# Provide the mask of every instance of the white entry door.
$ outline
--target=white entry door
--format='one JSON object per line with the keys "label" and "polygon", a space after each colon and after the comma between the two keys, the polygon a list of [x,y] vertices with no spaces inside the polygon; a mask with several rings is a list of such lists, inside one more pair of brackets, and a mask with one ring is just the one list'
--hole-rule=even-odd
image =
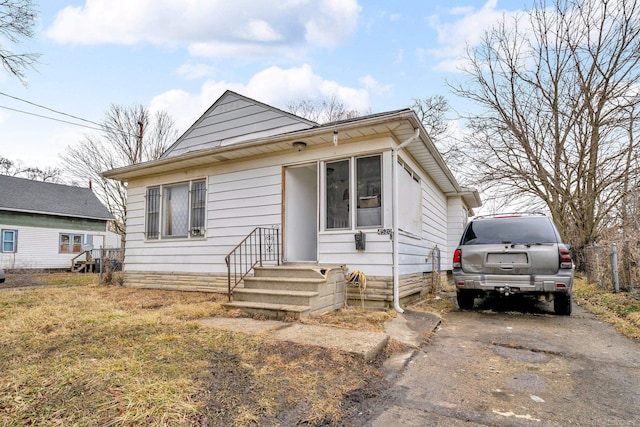
{"label": "white entry door", "polygon": [[317,262],[318,207],[318,192],[317,163],[306,165],[285,167],[284,204],[284,240],[285,262]]}

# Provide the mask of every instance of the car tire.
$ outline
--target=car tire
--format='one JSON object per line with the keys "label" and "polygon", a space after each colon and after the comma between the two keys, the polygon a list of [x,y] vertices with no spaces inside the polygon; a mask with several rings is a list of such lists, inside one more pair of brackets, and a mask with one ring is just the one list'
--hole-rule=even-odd
{"label": "car tire", "polygon": [[457,302],[460,309],[465,310],[471,310],[474,305],[475,296],[472,292],[459,290],[457,293]]}
{"label": "car tire", "polygon": [[561,293],[557,293],[554,297],[554,312],[558,315],[571,315],[572,309],[572,298],[570,294]]}

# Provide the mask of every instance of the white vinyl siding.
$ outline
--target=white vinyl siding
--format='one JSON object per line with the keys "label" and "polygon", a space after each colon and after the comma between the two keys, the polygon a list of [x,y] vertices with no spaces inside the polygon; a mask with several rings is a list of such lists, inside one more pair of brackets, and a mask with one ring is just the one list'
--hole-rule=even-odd
{"label": "white vinyl siding", "polygon": [[[204,213],[204,238],[194,239],[187,238],[171,239],[145,240],[145,187],[130,185],[128,193],[127,242],[125,267],[127,271],[226,273],[225,256],[257,226],[280,226],[281,218],[281,179],[282,169],[280,165],[274,165],[247,170],[226,172],[213,170],[208,172]],[[148,188],[161,187],[171,183],[171,177],[167,177],[167,182],[147,182]],[[198,203],[191,202],[191,216],[198,208]],[[203,174],[204,170],[193,173]]]}
{"label": "white vinyl siding", "polygon": [[[257,226],[281,227],[283,166],[319,162],[320,182],[318,197],[320,204],[319,218],[321,227],[318,236],[318,263],[345,265],[351,270],[358,269],[371,276],[392,276],[392,241],[385,231],[392,228],[392,192],[391,153],[384,143],[391,148],[392,140],[376,139],[355,143],[251,159],[243,162],[234,162],[214,167],[187,170],[131,182],[128,187],[127,245],[125,267],[129,271],[184,272],[226,274],[224,257]],[[346,229],[326,229],[326,164],[343,160],[381,155],[382,159],[381,196],[382,225],[359,229],[355,225],[356,215],[352,208],[351,227]],[[207,186],[205,223],[206,239],[145,239],[145,201],[146,189],[198,178],[206,175]],[[425,261],[435,246],[439,247],[443,262],[448,259],[447,212],[447,198],[430,177],[408,157],[400,157],[418,177],[420,198],[417,207],[421,220],[416,232],[399,232],[399,273],[403,275],[430,271],[432,263]],[[364,251],[355,250],[354,234],[361,230],[365,233],[366,247]],[[355,161],[351,161],[351,180],[355,186]],[[352,191],[349,197],[353,204],[357,195]],[[287,228],[286,233],[296,232]]]}
{"label": "white vinyl siding", "polygon": [[448,255],[447,259],[443,259],[443,264],[447,265],[448,269],[452,269],[452,259],[453,253],[459,242],[468,220],[468,211],[464,204],[463,199],[458,197],[448,199],[447,209],[448,213],[447,217],[448,233]]}
{"label": "white vinyl siding", "polygon": [[202,116],[197,126],[185,133],[178,142],[167,151],[165,157],[175,156],[196,150],[214,147],[218,145],[230,145],[247,140],[311,128],[312,124],[303,119],[297,118],[270,107],[243,99],[235,94],[229,93]]}
{"label": "white vinyl siding", "polygon": [[[399,240],[399,275],[405,275],[431,271],[433,267],[431,257],[436,246],[440,250],[441,264],[444,271],[444,261],[447,254],[447,198],[431,179],[425,173],[406,158],[403,162],[412,171],[420,182],[421,203],[419,208],[421,215],[421,223],[417,234],[400,231]],[[399,174],[409,175],[406,171],[398,170]]]}

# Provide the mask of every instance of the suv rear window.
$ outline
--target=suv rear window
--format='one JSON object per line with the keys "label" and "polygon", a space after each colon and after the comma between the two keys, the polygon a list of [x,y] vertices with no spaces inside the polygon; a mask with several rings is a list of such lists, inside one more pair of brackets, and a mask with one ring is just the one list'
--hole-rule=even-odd
{"label": "suv rear window", "polygon": [[470,222],[461,239],[461,245],[497,244],[504,243],[524,244],[547,243],[557,243],[558,240],[555,229],[551,221],[546,217],[515,217],[513,218],[501,218],[483,219]]}

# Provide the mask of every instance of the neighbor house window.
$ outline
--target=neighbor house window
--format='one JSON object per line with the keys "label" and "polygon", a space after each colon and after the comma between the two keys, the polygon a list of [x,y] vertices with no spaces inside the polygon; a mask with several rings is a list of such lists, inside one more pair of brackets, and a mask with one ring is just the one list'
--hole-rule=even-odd
{"label": "neighbor house window", "polygon": [[148,188],[146,196],[146,223],[145,230],[147,239],[186,237],[204,236],[205,228],[206,196],[206,184],[204,180],[193,181]]}
{"label": "neighbor house window", "polygon": [[[378,155],[370,156],[325,163],[326,189],[326,229],[351,229],[352,222],[355,218],[356,227],[373,227],[382,225],[382,215],[381,211],[382,201],[382,157]],[[355,183],[351,182],[351,164],[355,164]],[[356,215],[353,219],[353,210],[352,203],[356,204]],[[349,194],[355,194],[353,202]]]}
{"label": "neighbor house window", "polygon": [[17,252],[17,240],[18,230],[1,230],[1,244],[0,248],[1,252],[9,253],[13,253]]}
{"label": "neighbor house window", "polygon": [[79,234],[61,233],[59,236],[59,253],[78,253],[82,252],[83,235]]}

